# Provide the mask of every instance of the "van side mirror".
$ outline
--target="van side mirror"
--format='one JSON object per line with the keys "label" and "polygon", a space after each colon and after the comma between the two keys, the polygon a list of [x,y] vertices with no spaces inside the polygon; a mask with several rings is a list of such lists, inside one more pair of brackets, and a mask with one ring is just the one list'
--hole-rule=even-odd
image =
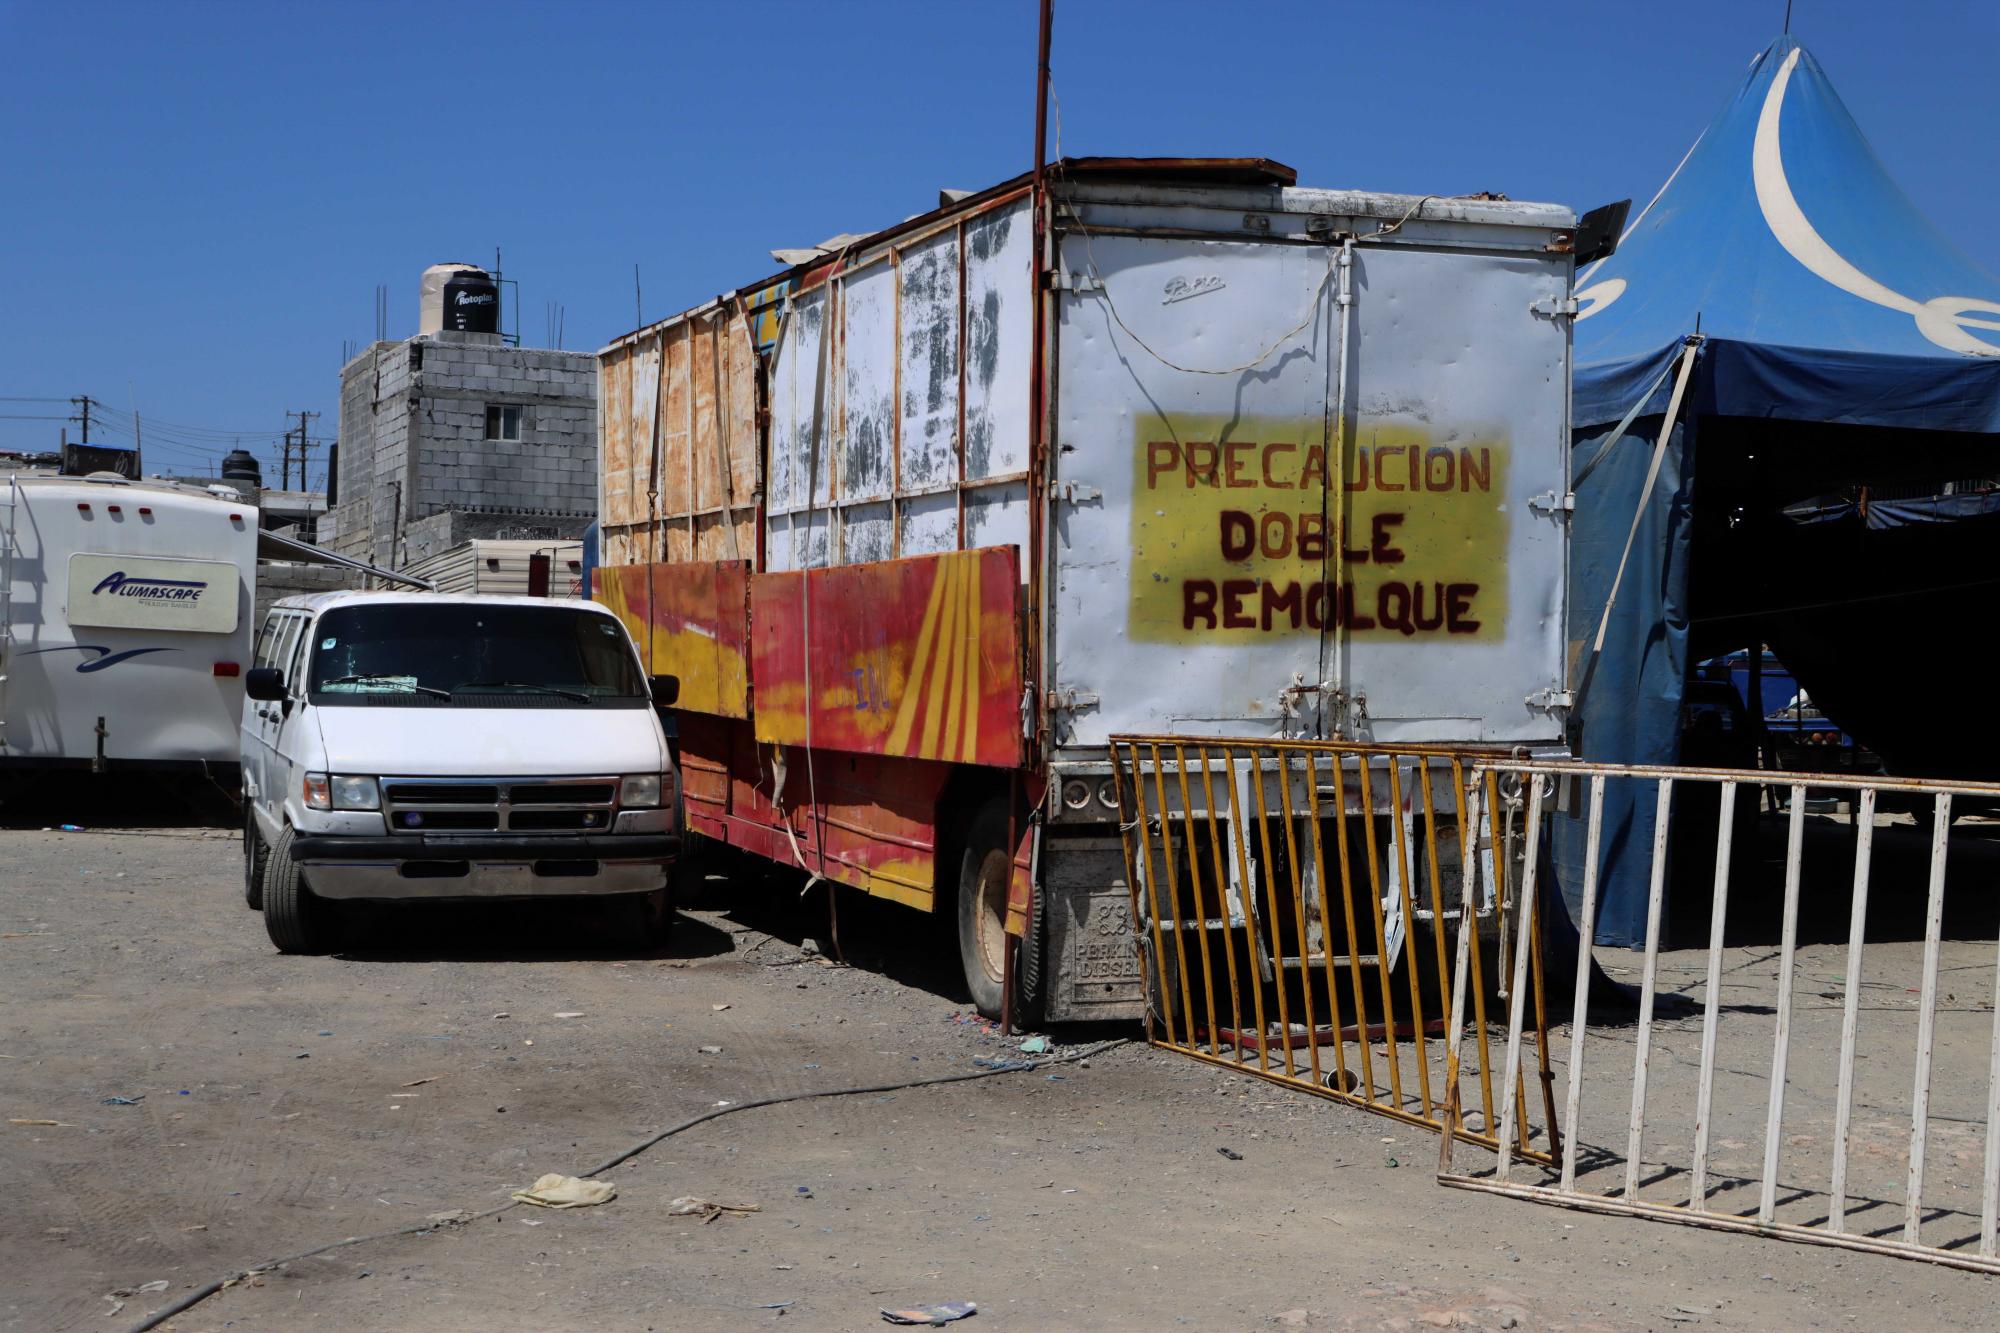
{"label": "van side mirror", "polygon": [[656,707],[668,707],[674,705],[679,697],[680,687],[679,677],[673,675],[657,675],[650,678],[650,689],[652,701]]}
{"label": "van side mirror", "polygon": [[285,694],[285,682],[283,672],[275,667],[253,667],[244,676],[244,687],[247,697],[259,701],[277,701],[283,699]]}

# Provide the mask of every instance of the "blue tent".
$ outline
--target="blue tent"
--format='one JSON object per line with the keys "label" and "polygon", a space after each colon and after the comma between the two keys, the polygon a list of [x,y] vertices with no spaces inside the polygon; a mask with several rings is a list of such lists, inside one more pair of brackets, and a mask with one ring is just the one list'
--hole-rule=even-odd
{"label": "blue tent", "polygon": [[[1934,445],[1938,468],[1966,468],[1974,445],[2000,464],[2000,279],[1954,248],[1896,187],[1812,56],[1787,36],[1756,58],[1743,84],[1628,228],[1616,253],[1577,275],[1573,461],[1576,490],[1571,637],[1579,687],[1576,746],[1587,759],[1664,764],[1679,761],[1692,627],[1704,622],[1689,597],[1703,529],[1697,502],[1697,454],[1711,473],[1755,455],[1761,467],[1861,478],[1872,456],[1902,466]],[[1643,943],[1653,814],[1626,792],[1607,800],[1598,943]],[[1582,876],[1583,840],[1578,820],[1557,821],[1556,866],[1574,912]],[[1835,660],[1827,627],[1792,618],[1800,655]],[[1686,356],[1685,397],[1662,446],[1657,446]],[[1810,566],[1819,548],[1786,548],[1788,567]],[[1796,513],[1839,507],[1838,495],[1819,506],[1788,496]],[[1858,713],[1875,705],[1868,689],[1847,689]],[[1890,559],[1937,560],[1905,546],[1891,548]],[[1827,671],[1825,688],[1838,696],[1848,685]]]}

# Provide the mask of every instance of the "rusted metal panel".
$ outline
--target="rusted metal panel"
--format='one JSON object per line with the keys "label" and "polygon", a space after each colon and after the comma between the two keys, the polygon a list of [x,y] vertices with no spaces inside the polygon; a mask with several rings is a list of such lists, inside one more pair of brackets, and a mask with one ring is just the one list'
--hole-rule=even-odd
{"label": "rusted metal panel", "polygon": [[756,412],[756,359],[746,318],[731,297],[626,336],[600,353],[600,506],[605,564],[755,558],[762,459]]}
{"label": "rusted metal panel", "polygon": [[615,612],[631,634],[651,674],[674,675],[680,680],[678,709],[737,718],[749,718],[748,623],[748,563],[744,561],[703,561],[600,567],[595,572],[594,598]]}
{"label": "rusted metal panel", "polygon": [[775,571],[936,553],[989,545],[1026,546],[1030,338],[1033,296],[1029,205],[1018,193],[856,247],[803,275],[779,323],[769,365],[771,516],[766,539],[766,568]]}
{"label": "rusted metal panel", "polygon": [[821,347],[827,332],[831,288],[825,287],[793,296],[780,328],[779,344],[769,370],[768,487],[765,569],[785,570],[829,563],[833,460],[831,445],[839,372],[831,347]]}
{"label": "rusted metal panel", "polygon": [[906,491],[919,492],[955,486],[959,480],[959,412],[960,406],[958,246],[956,232],[945,232],[902,251],[900,268],[899,319],[901,333],[900,484]]}
{"label": "rusted metal panel", "polygon": [[1022,687],[1019,671],[1021,595],[1016,552],[1010,547],[753,577],[750,586],[752,679],[757,693],[756,734],[760,741],[825,750],[1012,767],[1023,762]]}
{"label": "rusted metal panel", "polygon": [[[1029,345],[1032,334],[1032,232],[1029,202],[1022,200],[971,218],[965,225],[965,326],[964,330],[965,474],[969,480],[1021,475],[1027,472],[1030,406],[1028,386]],[[991,544],[983,540],[967,540],[967,546]],[[1018,532],[1025,534],[1025,517]]]}
{"label": "rusted metal panel", "polygon": [[936,803],[949,771],[944,765],[893,759],[758,745],[747,722],[710,717],[684,718],[680,750],[689,827],[715,840],[820,874],[826,878],[921,909],[931,908],[936,878]]}

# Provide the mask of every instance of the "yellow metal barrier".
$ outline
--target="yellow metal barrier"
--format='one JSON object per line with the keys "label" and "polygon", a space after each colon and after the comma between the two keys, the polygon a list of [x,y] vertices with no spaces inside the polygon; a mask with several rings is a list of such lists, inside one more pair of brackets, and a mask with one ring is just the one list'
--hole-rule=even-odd
{"label": "yellow metal barrier", "polygon": [[[1474,785],[1467,773],[1487,752],[1432,746],[1388,747],[1358,742],[1115,736],[1112,743],[1135,931],[1148,984],[1148,1039],[1158,1046],[1372,1111],[1496,1150],[1506,1132],[1511,1155],[1548,1163],[1559,1150],[1546,1032],[1540,941],[1534,920],[1516,921],[1512,887],[1522,843],[1521,802],[1491,769]],[[1511,995],[1515,970],[1524,971],[1533,1004],[1516,1026],[1530,1024],[1541,1086],[1535,1123],[1522,1073],[1513,1078],[1512,1107],[1496,1107],[1485,951],[1480,948],[1481,921],[1492,924],[1498,994]],[[1462,1109],[1461,1079],[1476,1071],[1478,1111]],[[1470,995],[1470,1028],[1460,1016]]]}

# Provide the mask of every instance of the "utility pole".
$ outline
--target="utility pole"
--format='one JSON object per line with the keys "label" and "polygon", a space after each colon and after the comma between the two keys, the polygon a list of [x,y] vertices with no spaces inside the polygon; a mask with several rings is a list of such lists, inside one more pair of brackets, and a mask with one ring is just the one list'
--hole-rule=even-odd
{"label": "utility pole", "polygon": [[82,436],[80,441],[85,444],[89,444],[90,414],[93,399],[86,395],[71,398],[71,402],[79,407]]}
{"label": "utility pole", "polygon": [[[311,419],[318,417],[321,413],[302,410],[286,414],[298,419],[299,424],[297,429],[299,468],[299,490],[305,490],[307,482],[308,468],[309,424]],[[287,458],[286,481],[289,482],[289,443],[292,435],[289,430],[286,434],[287,446]]]}

